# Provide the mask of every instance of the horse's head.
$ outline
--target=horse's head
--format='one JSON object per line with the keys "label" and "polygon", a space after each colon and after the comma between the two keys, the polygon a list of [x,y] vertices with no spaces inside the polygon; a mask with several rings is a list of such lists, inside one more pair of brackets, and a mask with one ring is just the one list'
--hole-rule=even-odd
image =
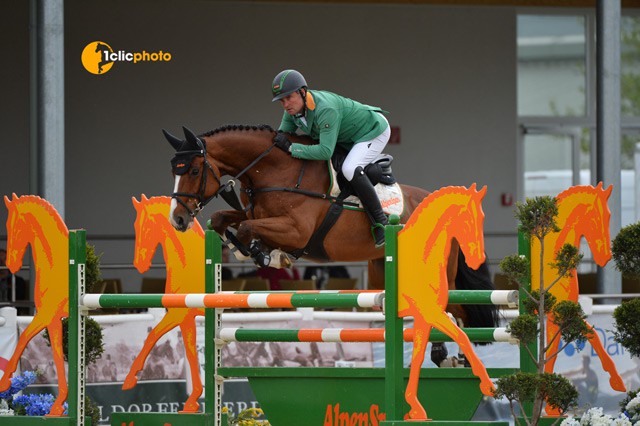
{"label": "horse's head", "polygon": [[153,197],[149,199],[142,193],[140,202],[133,196],[132,200],[137,216],[134,224],[135,238],[134,265],[140,273],[146,272],[150,268],[157,246],[167,237],[164,235],[163,226],[157,221],[164,221],[166,225],[167,220],[166,215],[171,200],[167,197]]}
{"label": "horse's head", "polygon": [[485,261],[484,236],[483,225],[485,216],[482,207],[482,201],[488,187],[484,186],[480,191],[476,190],[475,182],[470,188],[464,191],[464,195],[467,200],[466,204],[462,206],[458,216],[454,220],[455,229],[454,234],[465,256],[467,264],[472,268],[476,269]]}
{"label": "horse's head", "polygon": [[595,261],[598,265],[603,266],[611,259],[610,218],[611,214],[608,205],[608,200],[612,191],[612,185],[605,189],[601,181],[595,188],[588,186],[584,186],[576,187],[575,197],[579,198],[578,203],[583,204],[584,208],[579,210],[579,218],[575,223],[575,232],[579,235],[584,236],[591,250]]}
{"label": "horse's head", "polygon": [[8,210],[8,217],[6,225],[7,231],[7,254],[6,265],[12,273],[17,272],[22,266],[22,261],[27,247],[30,242],[34,240],[34,231],[27,221],[27,217],[19,210],[20,204],[19,199],[14,192],[11,200],[5,196],[4,198],[5,204]]}
{"label": "horse's head", "polygon": [[175,181],[170,214],[170,221],[177,230],[184,232],[193,225],[193,220],[206,203],[216,196],[221,185],[220,178],[220,171],[206,151],[205,142],[188,129],[183,127],[186,139],[183,141],[163,130],[165,137],[177,152],[171,161]]}

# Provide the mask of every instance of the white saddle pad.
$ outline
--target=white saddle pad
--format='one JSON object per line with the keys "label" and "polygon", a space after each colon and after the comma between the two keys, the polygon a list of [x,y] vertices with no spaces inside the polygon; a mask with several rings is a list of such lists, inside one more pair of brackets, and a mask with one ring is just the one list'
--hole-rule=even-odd
{"label": "white saddle pad", "polygon": [[[388,215],[393,214],[401,215],[404,208],[404,200],[400,186],[397,182],[395,184],[391,185],[378,184],[374,187],[381,203],[384,213]],[[337,174],[331,164],[330,164],[329,168],[332,175],[332,187],[330,193],[333,196],[339,196],[340,190],[337,181]],[[356,203],[361,208],[363,208],[361,201],[354,195],[348,197],[345,201]]]}

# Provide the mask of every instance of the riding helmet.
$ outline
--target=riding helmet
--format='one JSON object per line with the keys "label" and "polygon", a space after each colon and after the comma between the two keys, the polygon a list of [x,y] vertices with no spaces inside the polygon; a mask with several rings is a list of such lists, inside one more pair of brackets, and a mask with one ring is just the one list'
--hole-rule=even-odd
{"label": "riding helmet", "polygon": [[288,69],[277,74],[272,83],[272,89],[273,101],[279,100],[292,93],[302,88],[306,88],[307,84],[302,74],[296,70]]}

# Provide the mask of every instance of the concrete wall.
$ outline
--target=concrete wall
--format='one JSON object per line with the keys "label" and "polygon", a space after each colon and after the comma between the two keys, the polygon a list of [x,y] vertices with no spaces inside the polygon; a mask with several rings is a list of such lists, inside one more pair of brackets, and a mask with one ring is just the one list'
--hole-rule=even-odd
{"label": "concrete wall", "polygon": [[[394,171],[401,182],[433,189],[448,185],[488,185],[488,192],[484,203],[489,257],[495,259],[515,251],[515,239],[490,236],[516,230],[512,209],[500,205],[501,192],[516,194],[516,22],[513,8],[446,7],[422,5],[298,4],[192,1],[65,1],[66,132],[66,222],[70,228],[86,228],[98,251],[104,251],[104,263],[132,263],[134,217],[131,196],[169,194],[173,188],[169,165],[171,149],[160,134],[163,127],[178,135],[183,124],[200,133],[228,123],[278,125],[282,110],[270,101],[269,84],[280,69],[293,67],[304,73],[311,87],[333,91],[388,110],[390,124],[401,127],[402,143],[387,150],[395,157]],[[16,43],[10,43],[5,58],[19,58],[0,68],[4,166],[0,171],[0,194],[28,193],[28,85],[27,2],[13,0],[0,3],[0,19],[10,35],[16,34]],[[84,46],[93,41],[105,41],[115,50],[154,52],[160,50],[173,54],[170,62],[142,63],[117,63],[101,77],[86,72],[79,59]],[[201,216],[203,221],[220,204],[212,204]],[[6,209],[0,209],[0,221],[5,222]]]}

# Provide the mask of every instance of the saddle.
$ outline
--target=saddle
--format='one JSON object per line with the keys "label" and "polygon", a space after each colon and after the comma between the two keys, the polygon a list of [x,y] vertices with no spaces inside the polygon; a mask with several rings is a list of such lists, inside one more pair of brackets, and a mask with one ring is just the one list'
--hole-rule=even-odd
{"label": "saddle", "polygon": [[[393,160],[392,156],[388,154],[380,154],[373,162],[365,167],[364,171],[374,187],[379,183],[386,185],[392,185],[396,183],[396,180],[392,173],[391,164]],[[342,166],[348,154],[348,150],[336,145],[331,161],[333,167],[337,175],[337,182],[341,192],[347,191],[352,194],[354,193],[349,182],[341,172]]]}

